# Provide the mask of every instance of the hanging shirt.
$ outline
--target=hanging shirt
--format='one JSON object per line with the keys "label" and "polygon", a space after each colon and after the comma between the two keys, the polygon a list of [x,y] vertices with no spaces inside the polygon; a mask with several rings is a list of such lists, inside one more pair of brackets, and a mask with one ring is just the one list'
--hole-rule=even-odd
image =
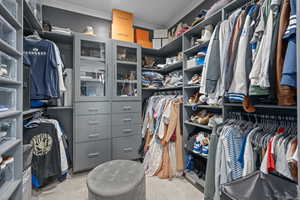
{"label": "hanging shirt", "polygon": [[56,62],[57,60],[57,65],[59,80],[59,88],[60,92],[65,92],[66,90],[63,78],[63,72],[64,66],[63,62],[61,58],[60,50],[59,49],[55,43],[53,43],[55,52]]}
{"label": "hanging shirt", "polygon": [[48,124],[42,123],[37,126],[32,128],[25,128],[24,133],[23,144],[31,144],[33,147],[32,171],[32,173],[38,180],[40,185],[43,186],[48,178],[52,177],[56,177],[61,175],[61,161],[59,148],[60,148],[55,126],[52,124]]}
{"label": "hanging shirt", "polygon": [[55,53],[55,48],[52,42],[45,40],[40,40],[24,39],[24,58],[28,61],[30,65],[31,81],[31,99],[44,99],[57,98],[60,96],[59,91],[59,83],[58,70],[56,58]]}

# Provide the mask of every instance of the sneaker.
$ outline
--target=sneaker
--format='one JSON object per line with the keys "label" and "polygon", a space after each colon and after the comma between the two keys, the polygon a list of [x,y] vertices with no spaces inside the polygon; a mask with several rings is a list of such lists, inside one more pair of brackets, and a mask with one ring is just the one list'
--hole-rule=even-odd
{"label": "sneaker", "polygon": [[196,141],[194,144],[193,150],[192,151],[197,154],[201,154],[202,152],[202,146],[200,142]]}
{"label": "sneaker", "polygon": [[207,144],[206,146],[202,146],[202,151],[201,155],[206,156],[207,158],[209,150],[209,146]]}

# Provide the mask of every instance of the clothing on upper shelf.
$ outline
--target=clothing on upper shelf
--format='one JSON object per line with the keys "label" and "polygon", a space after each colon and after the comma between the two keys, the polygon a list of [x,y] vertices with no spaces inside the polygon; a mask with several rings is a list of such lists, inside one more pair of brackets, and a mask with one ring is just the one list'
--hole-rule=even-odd
{"label": "clothing on upper shelf", "polygon": [[[216,139],[218,144],[214,146],[210,145],[208,165],[208,170],[206,175],[207,187],[209,187],[205,193],[205,199],[220,199],[220,189],[221,185],[244,177],[252,173],[257,170],[260,170],[265,173],[276,173],[292,180],[298,180],[297,167],[298,162],[295,158],[298,150],[297,137],[297,133],[295,127],[296,122],[288,121],[285,123],[277,121],[282,118],[275,119],[271,118],[267,121],[256,122],[255,124],[251,122],[238,119],[228,120],[223,124],[216,126],[211,137],[211,143],[215,143]],[[215,189],[210,188],[215,185]]]}
{"label": "clothing on upper shelf", "polygon": [[48,40],[37,39],[29,38],[24,38],[24,63],[30,66],[31,80],[31,91],[30,97],[37,100],[44,99],[59,98],[61,92],[65,92],[66,90],[63,79],[63,73],[64,65],[62,61],[59,49],[56,44]]}
{"label": "clothing on upper shelf", "polygon": [[229,101],[238,102],[245,102],[244,96],[251,96],[250,101],[260,102],[276,103],[276,95],[278,104],[287,106],[295,104],[296,72],[296,61],[297,57],[296,50],[296,0],[261,0],[257,4],[249,5],[242,9],[238,9],[231,14],[229,18],[217,24],[214,31],[209,44],[201,81],[201,87],[199,93],[208,96],[208,104],[214,104],[224,96],[229,97]]}
{"label": "clothing on upper shelf", "polygon": [[157,176],[164,179],[171,178],[175,176],[181,175],[184,169],[183,158],[182,131],[181,128],[181,117],[180,108],[183,102],[183,97],[171,96],[154,96],[150,97],[146,112],[145,113],[142,132],[142,135],[145,140],[144,149],[145,155],[143,164],[144,166],[146,175],[151,176]]}
{"label": "clothing on upper shelf", "polygon": [[35,180],[35,186],[38,187],[44,186],[47,182],[48,178],[59,177],[68,173],[68,162],[65,143],[62,130],[58,121],[53,119],[48,119],[40,118],[29,121],[24,127],[24,144],[32,144],[33,148],[33,162],[32,175]]}

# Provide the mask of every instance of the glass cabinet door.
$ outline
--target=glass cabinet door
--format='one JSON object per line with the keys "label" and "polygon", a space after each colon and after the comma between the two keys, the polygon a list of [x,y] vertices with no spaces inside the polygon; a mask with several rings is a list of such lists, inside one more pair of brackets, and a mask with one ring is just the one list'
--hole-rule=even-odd
{"label": "glass cabinet door", "polygon": [[105,43],[94,42],[94,41],[81,40],[81,57],[86,58],[94,58],[98,59],[105,60]]}
{"label": "glass cabinet door", "polygon": [[134,97],[138,96],[138,89],[137,68],[137,49],[135,48],[125,47],[117,45],[117,61],[116,72],[117,96],[120,97]]}
{"label": "glass cabinet door", "polygon": [[78,45],[81,47],[78,49],[79,57],[79,61],[77,65],[77,78],[80,80],[76,80],[77,84],[78,84],[77,88],[77,92],[76,99],[82,101],[88,101],[94,99],[100,100],[104,100],[107,96],[107,83],[108,85],[107,78],[107,65],[105,56],[106,54],[106,43],[91,39],[84,39],[88,36],[82,36],[78,41]]}
{"label": "glass cabinet door", "polygon": [[86,66],[82,65],[81,67],[80,65],[80,92],[81,96],[88,97],[104,97],[106,93],[105,87],[106,85],[106,80],[105,82],[106,77],[106,73],[104,67],[91,65],[92,66]]}

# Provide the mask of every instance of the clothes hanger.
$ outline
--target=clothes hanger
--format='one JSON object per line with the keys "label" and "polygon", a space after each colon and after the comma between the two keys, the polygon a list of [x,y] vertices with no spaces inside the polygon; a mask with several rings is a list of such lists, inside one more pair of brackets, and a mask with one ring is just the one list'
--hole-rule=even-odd
{"label": "clothes hanger", "polygon": [[33,34],[26,37],[26,39],[40,40],[42,40],[39,34],[36,30],[34,30]]}

